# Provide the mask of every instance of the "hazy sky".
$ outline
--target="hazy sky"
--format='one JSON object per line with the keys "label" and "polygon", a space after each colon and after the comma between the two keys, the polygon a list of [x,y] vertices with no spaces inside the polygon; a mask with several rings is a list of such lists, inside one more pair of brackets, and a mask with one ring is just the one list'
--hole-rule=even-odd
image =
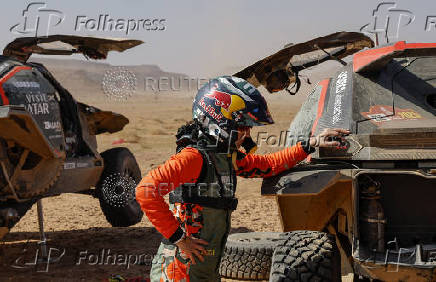
{"label": "hazy sky", "polygon": [[[373,21],[373,12],[382,1],[349,1],[341,0],[317,1],[241,0],[201,1],[188,0],[170,1],[142,1],[136,0],[122,1],[118,0],[104,1],[79,0],[59,1],[9,1],[2,9],[0,36],[1,49],[18,35],[9,31],[12,26],[23,21],[22,13],[29,3],[35,2],[46,3],[46,8],[63,12],[64,20],[58,25],[49,29],[50,34],[66,34],[132,38],[144,40],[144,44],[122,54],[115,52],[110,54],[107,62],[117,65],[155,64],[167,71],[181,72],[196,76],[205,76],[236,66],[246,66],[282,48],[284,44],[291,42],[296,43],[338,31],[358,31],[364,25]],[[411,42],[436,42],[436,24],[430,25],[429,31],[425,30],[428,15],[436,23],[436,0],[416,1],[404,1],[387,1],[386,7],[392,7],[393,11],[379,13],[379,25],[385,15],[390,14],[394,22],[396,15],[403,14],[400,24],[399,39]],[[113,19],[164,19],[165,31],[147,31],[143,29],[131,32],[126,36],[125,32],[115,31],[98,31],[88,30],[76,31],[74,27],[78,16],[82,19],[98,19],[100,15],[107,15]],[[407,25],[407,21],[413,17],[413,21]],[[43,17],[44,11],[39,14]]]}

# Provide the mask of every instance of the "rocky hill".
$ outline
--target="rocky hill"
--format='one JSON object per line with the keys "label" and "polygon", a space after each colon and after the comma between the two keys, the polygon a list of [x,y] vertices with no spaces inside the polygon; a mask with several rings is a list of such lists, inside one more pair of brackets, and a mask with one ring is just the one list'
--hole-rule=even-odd
{"label": "rocky hill", "polygon": [[[82,97],[88,95],[93,95],[96,91],[102,94],[102,81],[104,76],[107,71],[115,71],[119,66],[113,66],[107,63],[70,59],[61,59],[43,58],[32,58],[30,61],[36,62],[44,64],[61,84],[77,97]],[[166,72],[156,65],[135,65],[131,66],[120,66],[125,70],[133,74],[136,79],[136,89],[138,93],[152,91],[159,88],[159,82],[161,87],[166,89],[186,87],[183,83],[189,75],[171,72]],[[182,82],[180,87],[180,82]]]}

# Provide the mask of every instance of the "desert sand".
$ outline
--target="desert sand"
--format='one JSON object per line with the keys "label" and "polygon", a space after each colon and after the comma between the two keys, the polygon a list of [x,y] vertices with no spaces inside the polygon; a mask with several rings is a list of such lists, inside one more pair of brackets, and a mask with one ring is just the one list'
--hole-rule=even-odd
{"label": "desert sand", "polygon": [[[134,226],[126,228],[111,228],[100,209],[98,199],[82,194],[65,194],[43,199],[45,226],[48,247],[53,258],[63,254],[59,262],[54,262],[48,265],[32,266],[37,251],[39,237],[36,204],[32,208],[0,243],[0,281],[103,281],[113,275],[120,275],[125,278],[148,277],[152,258],[158,247],[161,237],[145,216],[142,221]],[[118,146],[125,146],[133,152],[142,171],[142,175],[161,164],[175,152],[175,135],[178,127],[191,119],[191,107],[195,89],[184,91],[144,92],[142,88],[126,100],[113,100],[105,96],[100,88],[102,72],[99,65],[94,69],[84,67],[68,68],[71,62],[64,67],[54,61],[48,67],[79,101],[104,109],[124,114],[130,121],[123,131],[112,134],[102,134],[97,137],[100,152]],[[274,198],[262,197],[260,193],[262,179],[247,179],[239,178],[237,192],[239,205],[232,218],[232,232],[269,231],[282,232],[277,206]],[[311,86],[307,86],[296,96],[291,96],[284,92],[272,95],[264,93],[276,124],[266,127],[253,129],[252,136],[255,141],[259,130],[278,135],[283,131],[288,129],[290,123]],[[279,146],[270,146],[261,142],[257,153],[262,154],[273,152],[284,148]],[[16,268],[25,262],[29,263],[26,268]],[[117,255],[116,263],[111,259],[110,255]],[[121,140],[123,144],[115,145],[113,143]]]}
{"label": "desert sand", "polygon": [[[52,248],[53,257],[66,250],[59,263],[50,264],[47,273],[45,266],[17,269],[12,266],[19,264],[18,258],[28,261],[34,259],[39,238],[36,205],[35,204],[6,237],[0,249],[1,261],[0,280],[23,281],[29,279],[40,281],[50,280],[63,281],[101,281],[116,273],[128,278],[148,275],[150,267],[147,263],[154,254],[161,239],[160,235],[152,226],[145,215],[141,222],[129,228],[112,228],[100,210],[98,199],[83,194],[65,194],[43,199],[45,225],[48,246]],[[118,146],[125,146],[133,152],[140,166],[143,175],[163,162],[175,152],[175,134],[178,127],[190,119],[191,115],[192,93],[178,92],[166,92],[164,93],[142,93],[134,96],[125,101],[110,100],[101,93],[97,93],[83,97],[81,101],[106,110],[110,110],[125,115],[130,121],[123,131],[112,134],[103,134],[98,136],[99,152]],[[274,198],[261,197],[260,193],[261,179],[247,179],[239,178],[237,194],[239,201],[239,205],[232,218],[232,232],[267,231],[281,231],[277,207]],[[276,124],[261,129],[273,134],[279,134],[280,130],[286,130],[298,106],[292,104],[292,97],[285,96],[268,98]],[[105,263],[101,251],[108,255],[108,249],[110,254],[138,256],[142,254],[146,265],[139,265],[132,263],[128,267],[121,262],[114,265]],[[281,149],[261,143],[258,152],[262,154]],[[93,266],[93,254],[100,256],[100,262]],[[125,141],[122,145],[111,145],[121,139]],[[257,136],[257,130],[253,130],[253,137]]]}

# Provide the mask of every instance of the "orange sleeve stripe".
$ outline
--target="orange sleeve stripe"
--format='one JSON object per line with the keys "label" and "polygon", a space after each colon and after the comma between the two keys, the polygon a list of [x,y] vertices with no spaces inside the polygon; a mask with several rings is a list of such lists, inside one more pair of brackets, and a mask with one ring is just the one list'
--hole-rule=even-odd
{"label": "orange sleeve stripe", "polygon": [[236,174],[243,177],[267,177],[271,176],[276,175],[294,166],[298,163],[306,158],[308,154],[304,150],[299,142],[297,145],[290,147],[284,149],[280,151],[274,153],[263,155],[248,154],[243,158],[236,161],[238,169]]}
{"label": "orange sleeve stripe", "polygon": [[165,201],[163,197],[164,196],[179,186],[184,183],[195,183],[202,169],[203,159],[201,153],[197,150],[193,148],[186,148],[174,155],[162,165],[155,169],[150,171],[141,181],[136,188],[136,199],[150,221],[161,234],[168,239],[177,230],[179,223],[170,210],[168,205]]}

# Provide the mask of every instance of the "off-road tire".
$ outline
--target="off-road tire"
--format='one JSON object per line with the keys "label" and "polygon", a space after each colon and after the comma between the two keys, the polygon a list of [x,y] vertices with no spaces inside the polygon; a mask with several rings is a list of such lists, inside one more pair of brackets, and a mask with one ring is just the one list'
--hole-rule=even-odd
{"label": "off-road tire", "polygon": [[277,281],[341,281],[341,275],[340,254],[336,244],[334,236],[322,232],[312,231],[296,231],[290,233],[289,238],[277,246],[273,254],[270,281],[276,282]]}
{"label": "off-road tire", "polygon": [[248,233],[237,233],[229,235],[222,257],[220,267],[220,275],[225,278],[249,280],[266,280],[268,279],[271,266],[271,261],[274,248],[287,238],[286,233],[264,232],[252,232]]}
{"label": "off-road tire", "polygon": [[116,174],[126,175],[134,180],[135,184],[138,184],[141,179],[141,174],[140,169],[133,154],[126,148],[119,147],[117,148],[113,148],[106,151],[101,154],[104,160],[104,169],[96,188],[96,194],[99,199],[101,209],[109,223],[114,227],[125,227],[133,225],[141,221],[143,213],[139,205],[135,199],[130,200],[127,205],[120,207],[113,206],[103,197],[102,186],[106,178]]}

